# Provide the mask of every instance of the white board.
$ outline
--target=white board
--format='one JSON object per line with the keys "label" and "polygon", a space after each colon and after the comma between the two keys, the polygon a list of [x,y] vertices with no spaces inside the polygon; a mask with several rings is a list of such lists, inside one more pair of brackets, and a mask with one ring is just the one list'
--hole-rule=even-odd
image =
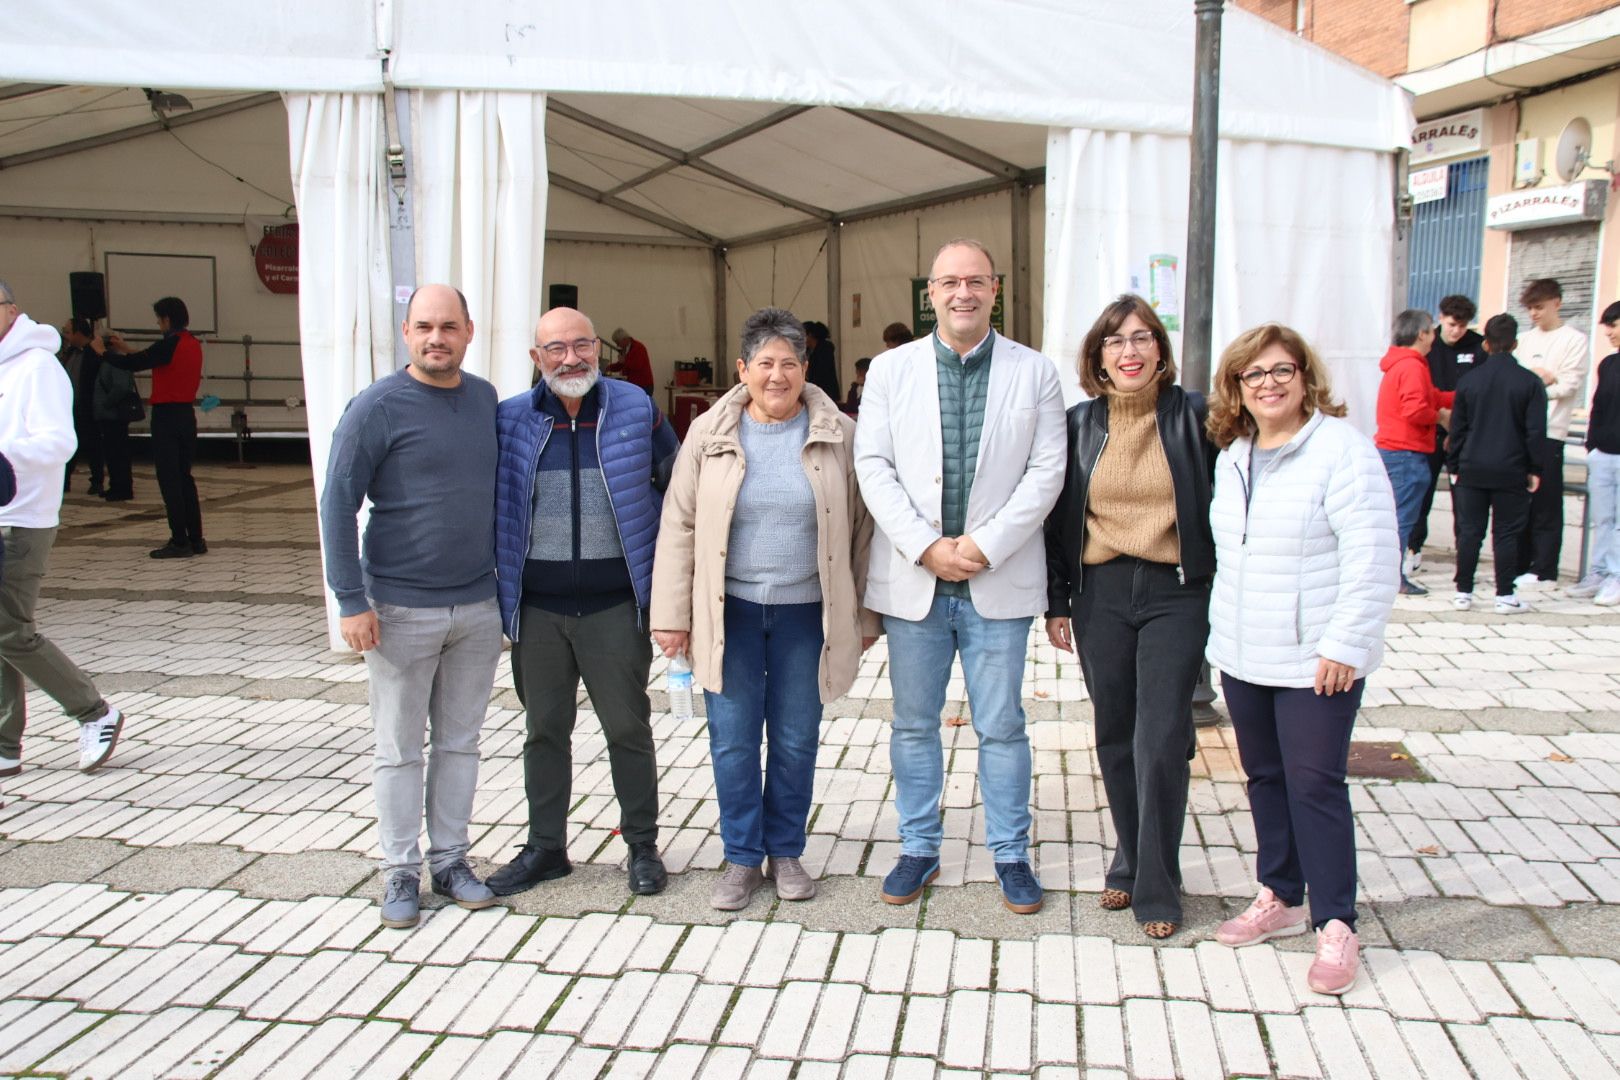
{"label": "white board", "polygon": [[110,329],[126,332],[151,333],[157,328],[152,304],[163,297],[176,296],[185,302],[190,318],[189,329],[197,336],[218,333],[216,305],[217,290],[215,258],[209,255],[181,255],[108,252],[104,257]]}

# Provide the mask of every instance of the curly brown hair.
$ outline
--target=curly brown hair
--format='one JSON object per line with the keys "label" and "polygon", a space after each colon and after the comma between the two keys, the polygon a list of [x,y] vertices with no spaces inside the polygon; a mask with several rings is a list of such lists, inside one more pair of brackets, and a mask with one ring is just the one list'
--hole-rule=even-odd
{"label": "curly brown hair", "polygon": [[1132,314],[1136,315],[1154,336],[1161,365],[1158,374],[1159,387],[1175,382],[1177,374],[1172,347],[1165,327],[1150,304],[1139,295],[1126,293],[1109,303],[1098,316],[1083,340],[1078,361],[1078,376],[1081,387],[1089,397],[1099,397],[1107,392],[1108,383],[1103,376],[1103,340],[1115,333]]}
{"label": "curly brown hair", "polygon": [[1299,333],[1279,323],[1267,323],[1239,335],[1224,351],[1214,377],[1206,425],[1210,440],[1223,450],[1239,437],[1255,435],[1257,429],[1253,418],[1243,406],[1239,374],[1253,363],[1260,354],[1274,345],[1282,347],[1299,367],[1305,390],[1303,408],[1307,417],[1317,410],[1328,416],[1344,417],[1346,407],[1333,399],[1329,376],[1324,364]]}

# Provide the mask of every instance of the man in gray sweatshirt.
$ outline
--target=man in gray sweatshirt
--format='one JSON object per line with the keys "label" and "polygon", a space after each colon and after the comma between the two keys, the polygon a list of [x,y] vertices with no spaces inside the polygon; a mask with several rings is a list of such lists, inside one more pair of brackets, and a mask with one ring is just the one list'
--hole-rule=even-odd
{"label": "man in gray sweatshirt", "polygon": [[[320,513],[327,580],[339,603],[342,637],[367,660],[370,706],[376,739],[374,774],[385,890],[380,921],[388,927],[413,927],[419,919],[420,833],[425,801],[432,889],[467,909],[488,907],[495,897],[467,865],[468,828],[478,776],[480,732],[490,697],[502,636],[494,567],[497,393],[491,383],[460,370],[474,328],[462,293],[446,285],[427,285],[412,296],[402,330],[412,359],[405,368],[374,383],[351,401],[335,430]],[[357,543],[356,515],[365,497],[372,503],[362,549]],[[431,766],[424,771],[424,745],[431,731]]]}

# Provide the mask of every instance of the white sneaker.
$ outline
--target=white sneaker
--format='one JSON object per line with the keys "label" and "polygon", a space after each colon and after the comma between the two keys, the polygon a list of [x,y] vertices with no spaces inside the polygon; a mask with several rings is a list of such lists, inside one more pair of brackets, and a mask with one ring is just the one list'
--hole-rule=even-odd
{"label": "white sneaker", "polygon": [[1593,600],[1594,604],[1601,606],[1613,606],[1620,605],[1620,577],[1608,577],[1604,581]]}
{"label": "white sneaker", "polygon": [[1532,610],[1530,606],[1516,595],[1502,596],[1498,595],[1495,601],[1494,609],[1497,614],[1508,615],[1523,614]]}
{"label": "white sneaker", "polygon": [[124,717],[118,709],[109,706],[108,712],[98,719],[81,724],[79,741],[80,757],[79,768],[84,772],[92,772],[102,766],[112,755],[124,722]]}
{"label": "white sneaker", "polygon": [[1567,595],[1574,598],[1589,598],[1597,595],[1605,582],[1603,575],[1594,572],[1589,574],[1576,584],[1569,587],[1566,591]]}
{"label": "white sneaker", "polygon": [[1534,591],[1541,592],[1551,589],[1556,586],[1556,581],[1544,581],[1532,573],[1526,573],[1517,577],[1514,582],[1516,591]]}
{"label": "white sneaker", "polygon": [[1473,595],[1469,593],[1458,592],[1455,595],[1452,602],[1454,609],[1461,611],[1466,611],[1471,609],[1473,605]]}
{"label": "white sneaker", "polygon": [[1415,551],[1407,551],[1403,561],[1403,574],[1409,577],[1418,573],[1422,564],[1422,553]]}
{"label": "white sneaker", "polygon": [[21,771],[21,762],[20,757],[16,759],[0,756],[0,778],[5,778],[19,775]]}

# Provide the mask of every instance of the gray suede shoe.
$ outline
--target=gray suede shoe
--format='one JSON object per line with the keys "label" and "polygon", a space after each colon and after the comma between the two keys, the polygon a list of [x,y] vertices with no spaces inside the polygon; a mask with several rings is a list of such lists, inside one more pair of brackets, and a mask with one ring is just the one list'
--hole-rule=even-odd
{"label": "gray suede shoe", "polygon": [[748,906],[754,893],[763,885],[764,876],[760,867],[747,867],[728,863],[722,875],[712,888],[711,903],[715,909],[729,911],[740,910]]}
{"label": "gray suede shoe", "polygon": [[451,899],[462,908],[474,910],[490,907],[497,901],[493,891],[476,877],[467,862],[463,859],[442,871],[435,871],[432,875],[432,892]]}
{"label": "gray suede shoe", "polygon": [[812,899],[816,893],[816,884],[797,858],[786,857],[768,859],[766,876],[774,880],[776,892],[780,900],[801,901]]}
{"label": "gray suede shoe", "polygon": [[411,928],[418,924],[420,916],[419,891],[419,879],[417,875],[408,873],[396,873],[387,879],[384,897],[380,913],[382,926],[390,928]]}

